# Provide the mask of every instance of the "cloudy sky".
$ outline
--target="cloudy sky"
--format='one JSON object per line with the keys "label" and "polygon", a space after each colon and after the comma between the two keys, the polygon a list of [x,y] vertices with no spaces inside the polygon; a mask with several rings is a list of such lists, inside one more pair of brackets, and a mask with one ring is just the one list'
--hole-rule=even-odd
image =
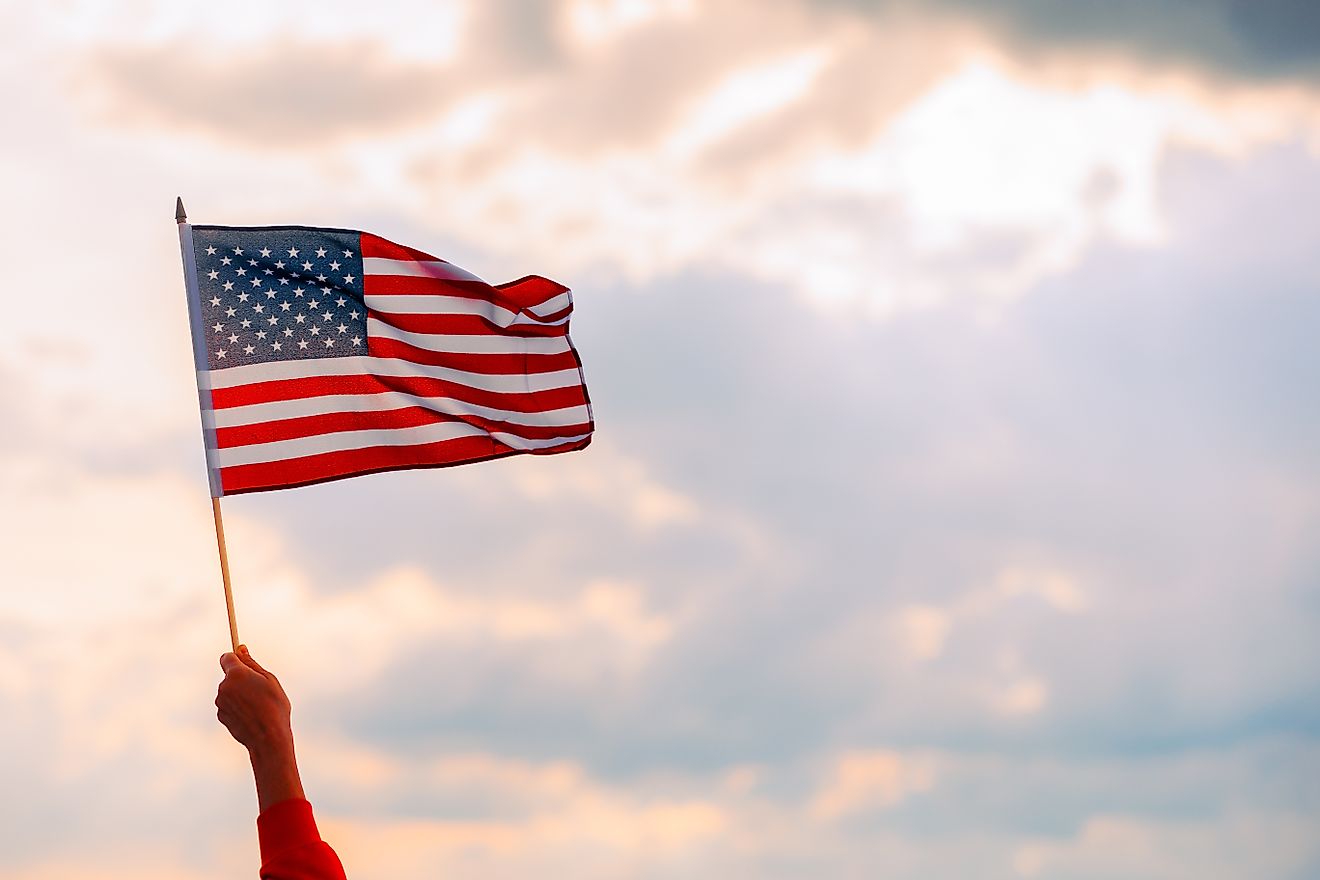
{"label": "cloudy sky", "polygon": [[8,111],[0,164],[8,322],[0,324],[0,549],[6,564],[0,624],[0,876],[14,880],[207,880],[255,875],[254,800],[244,755],[214,720],[215,659],[228,643],[207,501],[173,208],[180,193],[196,223],[325,225],[366,229],[450,259],[495,283],[538,272],[575,288],[574,331],[596,407],[597,441],[584,453],[385,475],[226,501],[241,634],[291,692],[307,791],[353,880],[451,877],[1306,880],[1320,875],[1320,592],[1320,6],[1303,0],[1114,0],[513,0],[238,3],[53,1],[0,6],[0,91]]}

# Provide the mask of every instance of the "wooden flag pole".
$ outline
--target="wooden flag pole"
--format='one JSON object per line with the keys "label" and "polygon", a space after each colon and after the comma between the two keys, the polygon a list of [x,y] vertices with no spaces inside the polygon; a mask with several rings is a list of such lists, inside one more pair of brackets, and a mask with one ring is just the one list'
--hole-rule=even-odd
{"label": "wooden flag pole", "polygon": [[192,243],[192,231],[180,196],[176,202],[176,222],[178,226],[193,346],[195,369],[197,373],[199,400],[204,446],[207,452],[207,467],[216,536],[232,648],[236,653],[240,646],[235,613],[220,502],[220,497],[223,493],[211,456],[215,428],[211,415],[211,399],[209,383],[201,381],[208,366],[203,333],[200,329],[201,306],[198,293],[196,261]]}
{"label": "wooden flag pole", "polygon": [[221,570],[231,643],[233,649],[236,653],[240,646],[233,600],[226,545],[222,521],[220,501],[218,497],[212,497],[213,513]]}

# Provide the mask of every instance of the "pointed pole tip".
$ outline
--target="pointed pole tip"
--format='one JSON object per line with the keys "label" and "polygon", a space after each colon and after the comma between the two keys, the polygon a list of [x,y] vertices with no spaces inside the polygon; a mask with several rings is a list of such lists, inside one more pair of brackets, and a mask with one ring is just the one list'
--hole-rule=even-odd
{"label": "pointed pole tip", "polygon": [[187,218],[181,196],[176,198],[176,212],[175,216],[176,222],[181,224],[186,222]]}

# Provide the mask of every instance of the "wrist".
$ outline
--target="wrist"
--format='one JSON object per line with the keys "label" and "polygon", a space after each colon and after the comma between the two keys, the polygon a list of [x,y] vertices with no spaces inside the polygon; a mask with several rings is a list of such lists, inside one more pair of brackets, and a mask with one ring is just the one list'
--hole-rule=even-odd
{"label": "wrist", "polygon": [[256,785],[259,812],[263,812],[272,805],[289,799],[305,797],[296,763],[291,735],[286,737],[264,740],[248,749]]}
{"label": "wrist", "polygon": [[293,764],[295,760],[292,732],[287,730],[264,731],[261,736],[253,737],[251,742],[246,744],[249,756],[254,766],[259,763],[266,765]]}

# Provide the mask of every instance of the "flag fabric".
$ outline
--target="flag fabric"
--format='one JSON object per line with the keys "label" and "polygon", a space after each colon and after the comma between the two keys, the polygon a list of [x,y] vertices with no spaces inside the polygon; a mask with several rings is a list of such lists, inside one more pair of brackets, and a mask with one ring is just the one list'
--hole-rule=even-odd
{"label": "flag fabric", "polygon": [[194,349],[212,495],[217,496],[290,487],[387,470],[454,465],[522,453],[547,454],[582,449],[590,443],[594,424],[580,359],[568,335],[572,301],[568,288],[536,275],[493,286],[447,261],[360,231],[303,227],[184,226],[182,230]]}

